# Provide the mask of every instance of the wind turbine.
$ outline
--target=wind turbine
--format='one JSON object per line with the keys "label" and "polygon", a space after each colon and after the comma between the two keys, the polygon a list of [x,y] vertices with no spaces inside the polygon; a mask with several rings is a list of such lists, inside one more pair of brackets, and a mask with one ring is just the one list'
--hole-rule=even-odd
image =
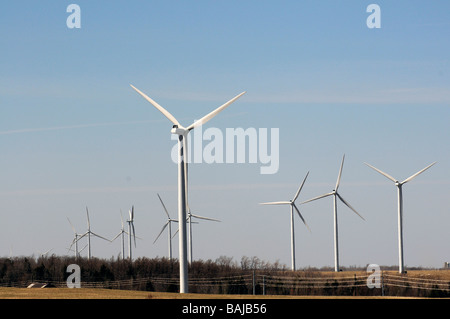
{"label": "wind turbine", "polygon": [[247,92],[241,93],[229,101],[187,127],[183,127],[176,119],[176,118],[161,106],[145,94],[132,85],[131,87],[163,114],[167,118],[173,123],[172,134],[178,135],[178,219],[180,222],[179,228],[180,232],[179,241],[180,279],[180,293],[188,293],[188,264],[186,256],[187,254],[186,228],[187,202],[186,180],[187,150],[187,144],[186,142],[188,133],[193,129],[204,124],[210,120],[240,97]]}
{"label": "wind turbine", "polygon": [[294,196],[293,200],[287,201],[270,202],[262,203],[259,204],[263,205],[290,205],[290,209],[291,231],[291,267],[294,272],[296,270],[295,259],[295,243],[294,220],[294,209],[295,209],[297,213],[309,231],[311,231],[304,219],[295,203],[302,189],[309,174],[309,172],[308,172],[305,177],[302,183]]}
{"label": "wind turbine", "polygon": [[201,216],[194,214],[191,213],[190,208],[188,208],[188,214],[187,221],[189,225],[188,241],[189,247],[189,264],[192,263],[192,222],[192,218],[194,218],[206,220],[211,221],[220,222],[220,220],[215,219]]}
{"label": "wind turbine", "polygon": [[110,240],[95,233],[90,230],[90,223],[88,209],[86,206],[87,220],[87,225],[88,229],[86,233],[82,235],[83,238],[86,234],[88,237],[88,259],[92,258],[91,257],[91,242],[90,244],[91,237],[91,233],[92,235],[107,241],[111,242]]}
{"label": "wind turbine", "polygon": [[411,176],[402,182],[399,181],[388,174],[382,171],[367,163],[364,163],[368,166],[386,177],[395,183],[396,188],[397,186],[398,200],[398,234],[399,256],[399,273],[404,273],[404,267],[403,244],[403,205],[402,186],[406,183],[412,180],[419,175],[437,163],[434,162],[420,171]]}
{"label": "wind turbine", "polygon": [[124,225],[122,211],[121,212],[121,230],[111,241],[111,242],[118,238],[120,236],[121,236],[122,250],[122,259],[125,259],[125,243],[124,234],[128,234],[124,229]]}
{"label": "wind turbine", "polygon": [[88,233],[81,235],[76,232],[75,228],[68,217],[67,218],[69,223],[74,233],[74,238],[71,245],[70,246],[68,250],[71,250],[72,247],[75,243],[75,258],[77,258],[78,260],[79,255],[78,244],[78,240],[85,236]]}
{"label": "wind turbine", "polygon": [[[86,244],[83,248],[78,251],[78,256],[80,256],[81,252],[85,249],[86,249],[88,245]],[[75,251],[70,247],[69,246],[68,251]]]}
{"label": "wind turbine", "polygon": [[52,248],[46,251],[47,252],[42,252],[38,251],[38,253],[41,258],[45,258],[48,253],[52,250],[54,249]]}
{"label": "wind turbine", "polygon": [[172,258],[172,243],[171,224],[173,222],[178,222],[178,221],[171,218],[159,194],[157,194],[160,201],[168,218],[167,222],[166,222],[158,235],[153,243],[154,244],[158,239],[164,230],[168,227],[168,238],[169,260],[173,259]]}
{"label": "wind turbine", "polygon": [[343,197],[338,193],[338,189],[340,185],[340,183],[344,162],[345,156],[344,154],[341,164],[336,185],[332,192],[324,194],[303,202],[301,204],[307,203],[316,200],[329,196],[333,196],[334,210],[334,241],[335,263],[335,271],[338,272],[340,271],[339,266],[339,259],[338,238],[338,231],[337,208],[337,198],[355,213],[362,219],[365,220],[347,201],[345,201]]}
{"label": "wind turbine", "polygon": [[136,248],[136,240],[134,224],[134,206],[132,206],[132,210],[129,211],[129,220],[127,220],[129,231],[128,229],[129,241],[129,256],[130,262],[132,259],[132,243],[131,238],[133,235],[134,241],[134,245]]}

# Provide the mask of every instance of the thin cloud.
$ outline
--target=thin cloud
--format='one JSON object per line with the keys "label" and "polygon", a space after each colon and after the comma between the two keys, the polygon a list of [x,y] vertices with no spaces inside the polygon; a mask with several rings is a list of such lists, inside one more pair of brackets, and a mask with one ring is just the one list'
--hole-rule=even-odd
{"label": "thin cloud", "polygon": [[139,121],[117,122],[101,123],[87,124],[83,124],[63,126],[52,127],[40,128],[30,128],[11,130],[4,131],[0,131],[0,135],[6,135],[15,134],[28,133],[48,131],[63,130],[71,129],[88,128],[99,127],[114,126],[123,125],[144,124],[158,122],[161,120],[147,120],[145,121]]}
{"label": "thin cloud", "polygon": [[264,93],[251,96],[247,99],[248,102],[259,103],[276,103],[281,104],[286,103],[290,104],[295,103],[309,103],[313,104],[317,103],[346,104],[402,104],[407,103],[411,104],[450,103],[450,94],[447,88],[423,88],[418,87],[414,88],[376,89],[378,90],[363,89],[341,90],[343,91],[329,90],[324,90],[320,91],[314,90],[290,92],[286,92],[282,94],[271,94],[269,95]]}

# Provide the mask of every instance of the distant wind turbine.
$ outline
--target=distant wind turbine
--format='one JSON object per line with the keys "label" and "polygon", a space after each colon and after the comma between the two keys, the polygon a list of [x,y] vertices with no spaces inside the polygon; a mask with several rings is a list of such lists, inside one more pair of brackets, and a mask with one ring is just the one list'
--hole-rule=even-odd
{"label": "distant wind turbine", "polygon": [[293,200],[287,201],[270,202],[262,203],[259,204],[263,205],[290,205],[290,209],[291,231],[291,268],[294,272],[296,270],[295,257],[295,243],[294,220],[294,209],[295,209],[298,215],[308,229],[310,231],[311,231],[304,219],[295,203],[302,189],[309,174],[309,172],[308,172],[305,177],[302,183],[294,196]]}
{"label": "distant wind turbine", "polygon": [[86,233],[82,235],[83,238],[86,234],[88,237],[88,259],[92,258],[91,257],[91,235],[95,236],[104,240],[111,242],[110,240],[95,233],[91,231],[90,225],[90,221],[89,216],[88,209],[86,206],[87,220],[87,225],[88,229]]}
{"label": "distant wind turbine", "polygon": [[186,173],[187,167],[187,136],[190,131],[199,126],[201,126],[210,120],[242,96],[246,92],[243,92],[197,121],[187,127],[183,127],[176,119],[174,116],[140,90],[131,85],[131,87],[163,114],[167,118],[173,123],[172,134],[178,135],[178,209],[179,231],[180,231],[179,242],[180,282],[180,293],[188,293],[188,262],[186,257],[187,255],[186,225],[187,209]]}
{"label": "distant wind turbine", "polygon": [[339,187],[344,163],[345,154],[342,159],[337,181],[335,188],[332,192],[321,195],[303,202],[300,204],[303,204],[323,198],[329,196],[333,196],[334,210],[334,241],[335,263],[335,270],[336,272],[340,271],[339,264],[339,260],[338,237],[338,231],[337,208],[337,198],[355,213],[362,219],[364,220],[364,218],[346,201],[344,199],[338,192]]}
{"label": "distant wind turbine", "polygon": [[187,221],[189,225],[188,241],[189,249],[189,263],[192,263],[193,254],[192,251],[192,218],[200,219],[205,220],[219,222],[221,221],[216,219],[201,216],[194,214],[192,214],[189,208],[188,213]]}
{"label": "distant wind turbine", "polygon": [[129,256],[130,262],[132,259],[132,242],[131,238],[133,237],[134,241],[134,245],[136,248],[136,240],[134,224],[134,206],[132,206],[132,210],[129,211],[129,220],[127,220],[129,231],[128,229],[129,241]]}
{"label": "distant wind turbine", "polygon": [[74,238],[68,250],[71,250],[72,247],[75,243],[75,258],[79,258],[79,253],[80,253],[78,249],[78,243],[79,239],[80,239],[86,235],[88,233],[86,233],[82,235],[78,234],[75,228],[68,217],[67,218],[67,219],[74,233]]}
{"label": "distant wind turbine", "polygon": [[47,251],[42,253],[43,252],[38,251],[39,256],[42,258],[46,257],[47,254],[52,250],[54,249],[52,248],[48,250]]}
{"label": "distant wind turbine", "polygon": [[118,238],[120,235],[121,237],[122,255],[122,259],[125,259],[125,241],[124,234],[128,234],[124,229],[124,225],[122,211],[121,212],[121,230],[111,241],[111,242]]}
{"label": "distant wind turbine", "polygon": [[431,167],[436,164],[436,161],[420,171],[414,174],[402,182],[399,181],[388,174],[382,171],[367,163],[364,163],[368,166],[389,179],[394,182],[397,188],[398,196],[398,234],[399,256],[399,273],[405,273],[404,266],[403,243],[403,203],[402,186],[406,183],[412,180],[419,175]]}
{"label": "distant wind turbine", "polygon": [[167,227],[168,227],[168,244],[169,256],[169,260],[173,259],[172,258],[172,240],[171,223],[174,222],[179,222],[176,220],[171,218],[166,207],[159,194],[157,194],[160,201],[168,218],[167,221],[162,228],[160,232],[154,241],[153,244],[158,240],[160,236]]}
{"label": "distant wind turbine", "polygon": [[13,247],[11,243],[10,248],[10,253],[8,259],[11,260],[13,259]]}

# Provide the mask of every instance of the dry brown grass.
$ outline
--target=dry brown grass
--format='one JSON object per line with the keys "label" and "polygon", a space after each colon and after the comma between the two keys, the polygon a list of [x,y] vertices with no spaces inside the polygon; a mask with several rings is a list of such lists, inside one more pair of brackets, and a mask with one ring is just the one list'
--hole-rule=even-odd
{"label": "dry brown grass", "polygon": [[[192,294],[165,293],[140,291],[82,288],[78,289],[60,288],[0,288],[0,299],[313,299],[371,299],[394,298],[396,297],[367,297],[329,296],[325,297],[321,296],[282,296],[222,295]],[[450,280],[450,269],[448,270],[413,270],[403,275],[409,277],[440,280]],[[367,275],[367,272],[357,272],[347,271],[338,273],[330,272],[323,272],[321,276],[335,278],[357,275]],[[391,275],[400,275],[395,271],[385,271]]]}
{"label": "dry brown grass", "polygon": [[[383,274],[387,274],[395,276],[403,276],[407,277],[427,279],[444,280],[450,281],[450,269],[442,269],[436,270],[408,270],[406,274],[399,274],[398,271],[392,270],[384,271],[383,269]],[[324,272],[315,272],[315,275],[326,278],[338,278],[347,277],[355,275],[360,276],[366,276],[368,273],[365,271],[345,271],[337,273],[330,271]]]}
{"label": "dry brown grass", "polygon": [[[255,296],[251,295],[219,295],[197,294],[187,294],[169,293],[117,290],[90,288],[71,289],[67,288],[34,288],[30,289],[26,288],[0,288],[0,299],[369,299],[381,299],[384,297],[349,297],[345,296],[341,297],[331,296],[332,297],[316,296],[263,296],[259,295]],[[395,297],[386,297],[390,299]]]}

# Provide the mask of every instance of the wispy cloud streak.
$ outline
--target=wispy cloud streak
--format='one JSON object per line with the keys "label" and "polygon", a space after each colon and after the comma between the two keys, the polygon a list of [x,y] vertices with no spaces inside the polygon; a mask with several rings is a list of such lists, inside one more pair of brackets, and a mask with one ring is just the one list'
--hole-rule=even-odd
{"label": "wispy cloud streak", "polygon": [[73,125],[61,126],[41,128],[30,128],[11,130],[4,131],[0,131],[0,135],[8,135],[13,134],[28,133],[48,131],[64,130],[69,129],[89,128],[98,127],[115,126],[122,125],[145,124],[149,123],[160,122],[160,120],[145,120],[140,121],[116,122],[103,123],[83,124]]}

